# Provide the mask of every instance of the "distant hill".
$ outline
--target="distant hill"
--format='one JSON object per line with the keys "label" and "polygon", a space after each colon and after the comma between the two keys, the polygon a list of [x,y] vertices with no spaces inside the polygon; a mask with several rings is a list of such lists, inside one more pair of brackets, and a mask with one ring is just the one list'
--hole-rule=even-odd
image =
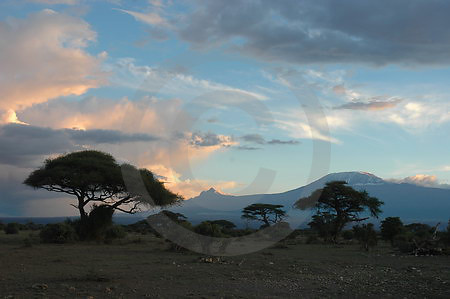
{"label": "distant hill", "polygon": [[445,227],[450,217],[450,189],[424,187],[411,184],[388,182],[372,174],[363,172],[341,172],[327,175],[305,186],[282,193],[270,194],[260,194],[240,196],[222,194],[212,188],[202,192],[197,196],[184,202],[182,206],[176,207],[170,210],[185,214],[194,224],[204,220],[225,219],[232,221],[240,226],[245,225],[240,217],[242,208],[255,202],[279,204],[283,205],[288,213],[291,227],[306,226],[313,211],[300,211],[291,207],[298,199],[309,195],[315,190],[323,187],[327,182],[339,180],[345,181],[354,188],[360,190],[366,190],[370,195],[378,198],[386,203],[382,206],[383,212],[379,220],[391,216],[399,216],[405,223],[418,222],[433,224],[441,221]]}

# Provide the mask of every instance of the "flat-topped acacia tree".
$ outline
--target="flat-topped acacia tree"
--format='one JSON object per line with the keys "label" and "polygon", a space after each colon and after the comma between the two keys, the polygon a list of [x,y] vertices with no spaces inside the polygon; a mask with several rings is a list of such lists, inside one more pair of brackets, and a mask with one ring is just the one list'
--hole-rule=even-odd
{"label": "flat-topped acacia tree", "polygon": [[[119,165],[112,155],[103,152],[92,150],[86,150],[67,154],[45,160],[42,167],[32,172],[23,183],[36,189],[43,189],[54,192],[64,193],[75,196],[78,204],[71,204],[79,211],[81,222],[85,222],[88,217],[86,209],[89,204],[108,206],[115,210],[131,214],[137,212],[141,205],[158,206],[168,206],[179,202],[183,197],[169,191],[148,169],[137,169],[133,166],[128,164]],[[146,194],[139,194],[134,191],[128,190],[122,175],[122,167],[140,174]]]}
{"label": "flat-topped acacia tree", "polygon": [[365,191],[358,191],[347,185],[346,181],[333,181],[325,184],[324,187],[313,192],[310,196],[299,199],[294,205],[294,207],[303,210],[314,208],[316,210],[316,214],[312,216],[312,220],[308,225],[318,230],[320,235],[327,240],[329,236],[333,242],[337,242],[337,238],[344,227],[348,224],[354,222],[360,222],[368,219],[370,217],[359,217],[362,212],[369,212],[370,216],[378,218],[378,216],[381,212],[380,206],[384,203],[377,198],[371,196]]}
{"label": "flat-topped acacia tree", "polygon": [[278,205],[259,203],[255,203],[257,204],[252,204],[246,207],[242,210],[242,214],[241,218],[245,219],[258,221],[263,222],[263,226],[268,228],[271,224],[275,224],[283,220],[286,216],[286,212],[282,209],[284,205]]}

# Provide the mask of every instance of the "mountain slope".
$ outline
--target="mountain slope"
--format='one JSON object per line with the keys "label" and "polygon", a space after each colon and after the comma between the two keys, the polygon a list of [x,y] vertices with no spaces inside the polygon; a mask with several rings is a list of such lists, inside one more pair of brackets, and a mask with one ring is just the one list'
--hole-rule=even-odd
{"label": "mountain slope", "polygon": [[300,211],[292,208],[293,204],[300,198],[310,195],[315,190],[321,188],[328,182],[337,180],[345,181],[354,188],[360,190],[365,190],[385,203],[382,207],[383,213],[380,218],[382,219],[389,216],[400,216],[404,222],[417,222],[432,223],[440,221],[446,223],[450,217],[450,190],[425,187],[409,184],[388,182],[372,174],[363,172],[342,172],[327,175],[305,186],[282,193],[270,194],[262,194],[239,196],[221,194],[212,188],[185,202],[182,206],[170,209],[184,214],[194,223],[206,220],[226,219],[242,225],[243,223],[240,217],[242,208],[255,202],[278,204],[284,205],[288,213],[291,226],[306,225],[313,211]]}

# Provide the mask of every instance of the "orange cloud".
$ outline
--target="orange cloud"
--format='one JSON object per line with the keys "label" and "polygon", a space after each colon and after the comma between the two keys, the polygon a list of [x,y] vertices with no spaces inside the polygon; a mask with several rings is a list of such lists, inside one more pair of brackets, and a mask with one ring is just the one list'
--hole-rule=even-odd
{"label": "orange cloud", "polygon": [[0,64],[4,75],[0,81],[0,110],[10,110],[17,111],[38,103],[42,103],[61,96],[76,95],[81,95],[91,88],[97,87],[105,82],[105,74],[100,69],[100,65],[106,54],[102,53],[97,57],[91,55],[84,51],[88,43],[96,40],[96,33],[92,31],[88,23],[78,18],[58,13],[49,9],[37,13],[31,14],[26,18],[22,19],[9,18],[5,21],[0,22],[0,30],[4,42],[0,43]]}
{"label": "orange cloud", "polygon": [[174,169],[169,168],[163,165],[149,165],[145,168],[147,168],[156,174],[162,176],[161,181],[164,181],[166,186],[171,190],[181,195],[186,199],[188,199],[198,195],[201,192],[213,187],[218,191],[221,192],[224,190],[235,188],[238,184],[233,181],[215,181],[196,179],[189,179],[183,180],[181,174],[177,173]]}

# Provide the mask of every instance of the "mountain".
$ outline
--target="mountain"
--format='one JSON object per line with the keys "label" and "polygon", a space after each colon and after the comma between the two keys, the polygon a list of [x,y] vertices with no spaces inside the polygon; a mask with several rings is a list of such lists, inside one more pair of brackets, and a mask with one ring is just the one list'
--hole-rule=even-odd
{"label": "mountain", "polygon": [[349,185],[358,190],[366,190],[370,195],[378,198],[385,203],[382,207],[383,212],[379,219],[391,216],[398,216],[406,223],[416,222],[431,223],[441,222],[446,224],[450,217],[450,189],[443,189],[426,187],[403,183],[388,182],[372,174],[364,172],[342,172],[329,174],[305,186],[282,193],[270,194],[261,194],[238,196],[223,194],[212,188],[186,201],[180,206],[170,209],[187,216],[194,224],[206,220],[226,219],[243,226],[243,221],[240,217],[242,208],[253,203],[267,203],[283,205],[289,216],[288,221],[292,227],[305,226],[309,221],[313,211],[301,211],[293,209],[293,205],[299,198],[307,196],[317,189],[321,188],[329,181],[346,181]]}

